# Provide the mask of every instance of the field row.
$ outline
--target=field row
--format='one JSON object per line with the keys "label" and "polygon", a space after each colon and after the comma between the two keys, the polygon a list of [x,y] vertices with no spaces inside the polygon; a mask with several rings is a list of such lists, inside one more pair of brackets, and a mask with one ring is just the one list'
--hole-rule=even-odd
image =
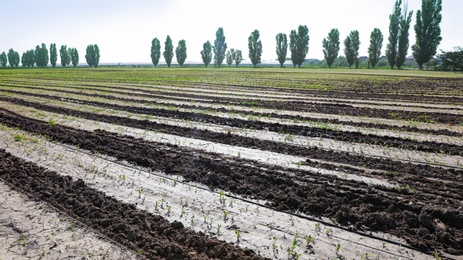
{"label": "field row", "polygon": [[[108,217],[107,225],[119,244],[129,241],[131,252],[143,252],[145,257],[224,258],[262,257],[275,258],[303,258],[394,259],[398,258],[425,259],[436,253],[450,259],[459,259],[463,253],[463,214],[461,210],[463,198],[463,130],[461,124],[462,103],[456,97],[447,102],[444,96],[425,96],[422,100],[416,85],[426,83],[444,89],[459,84],[452,79],[434,78],[411,79],[406,77],[393,80],[389,77],[372,79],[372,85],[384,86],[398,82],[397,89],[383,96],[362,91],[358,99],[348,100],[355,92],[312,89],[291,90],[286,86],[258,86],[272,79],[274,84],[280,81],[272,76],[259,78],[253,74],[257,86],[231,82],[223,87],[216,83],[228,79],[221,73],[211,80],[188,79],[190,71],[182,72],[178,79],[159,78],[150,80],[140,80],[145,71],[132,71],[126,85],[119,82],[119,75],[108,72],[106,81],[98,73],[92,75],[84,74],[80,83],[72,73],[61,77],[44,73],[33,76],[0,78],[0,120],[4,153],[2,159],[10,173],[1,177],[7,185],[17,185],[19,190],[56,199],[58,195],[40,195],[43,191],[27,184],[44,178],[52,187],[64,185],[51,182],[51,177],[41,177],[48,169],[63,177],[53,177],[72,188],[65,188],[70,198],[89,199],[92,206],[86,216],[74,211],[83,207],[59,200],[55,207],[69,210],[69,215],[88,226],[99,230],[94,211],[103,206],[95,204],[97,200],[76,195],[74,189],[85,188],[117,199],[116,203],[129,212],[124,229],[118,229],[118,218]],[[150,221],[167,221],[168,225],[185,228],[195,240],[211,238],[214,242],[200,242],[211,247],[204,248],[182,236],[166,234],[172,242],[161,245],[148,244],[159,235],[149,233],[145,242],[139,242],[137,225],[145,223],[139,214]],[[344,83],[357,90],[366,87],[368,75],[356,75]],[[333,89],[342,87],[343,74],[330,80],[324,73],[315,77],[323,84],[333,83]],[[13,170],[28,168],[26,181],[12,177]],[[404,84],[409,84],[415,91],[402,91]],[[305,81],[298,76],[294,79],[300,84]],[[236,85],[236,94],[229,88]],[[153,82],[167,83],[155,86]]]}

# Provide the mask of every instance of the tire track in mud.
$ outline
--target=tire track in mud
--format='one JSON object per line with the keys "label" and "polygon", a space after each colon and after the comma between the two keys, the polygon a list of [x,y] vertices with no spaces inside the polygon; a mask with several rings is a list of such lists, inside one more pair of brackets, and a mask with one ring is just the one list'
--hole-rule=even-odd
{"label": "tire track in mud", "polygon": [[[40,121],[19,116],[12,113],[0,112],[0,121],[11,127],[16,127],[37,134],[44,134],[57,141],[72,145],[78,145],[83,149],[99,152],[146,167],[169,174],[184,176],[185,180],[202,183],[210,187],[269,201],[274,209],[296,211],[317,216],[324,216],[335,220],[339,223],[359,229],[366,227],[372,230],[383,231],[405,239],[410,244],[424,250],[431,250],[439,249],[451,254],[463,255],[463,213],[455,209],[461,203],[461,199],[451,199],[425,193],[414,193],[406,189],[400,190],[379,187],[372,187],[365,184],[298,170],[262,164],[238,158],[232,158],[167,144],[152,143],[141,139],[113,134],[99,130],[93,132],[83,131],[57,125],[53,126]],[[455,194],[462,192],[454,189]]]}
{"label": "tire track in mud", "polygon": [[240,249],[235,246],[214,238],[207,238],[205,234],[186,229],[181,222],[170,223],[161,216],[151,214],[145,211],[136,209],[134,205],[123,203],[100,192],[88,187],[82,179],[75,181],[69,176],[63,176],[13,156],[0,149],[0,178],[13,189],[18,190],[37,200],[43,200],[67,215],[122,245],[142,253],[143,258],[152,259],[264,259],[250,250]]}
{"label": "tire track in mud", "polygon": [[[140,114],[145,114],[162,117],[193,121],[196,122],[209,123],[228,126],[248,129],[265,130],[280,133],[291,134],[317,138],[324,138],[342,141],[379,145],[390,147],[420,151],[425,152],[441,153],[443,150],[446,154],[453,155],[463,155],[463,146],[426,141],[417,141],[387,136],[377,136],[370,134],[363,134],[359,132],[347,132],[329,129],[322,129],[315,127],[282,124],[278,123],[270,123],[259,121],[252,121],[241,119],[231,118],[227,118],[191,112],[187,112],[173,111],[165,109],[150,108],[127,106],[91,101],[40,94],[36,94],[24,92],[22,94],[67,102],[100,107]],[[0,97],[0,101],[6,101],[11,103],[22,104],[46,110],[49,106],[19,98],[9,97]],[[65,111],[70,109],[62,108]]]}
{"label": "tire track in mud", "polygon": [[[294,101],[247,101],[246,99],[223,97],[219,100],[213,97],[205,96],[204,98],[211,101],[203,100],[200,102],[205,103],[227,105],[238,105],[248,107],[255,107],[267,109],[280,109],[293,111],[319,113],[336,115],[357,116],[363,116],[375,118],[379,118],[399,120],[413,120],[417,122],[428,122],[432,121],[455,125],[461,124],[461,115],[449,114],[433,112],[421,112],[392,110],[355,107],[351,105],[332,103],[334,104],[326,104],[310,103]],[[306,120],[320,121],[332,123],[340,123],[339,121],[331,119],[320,119],[287,115],[281,115],[273,113],[258,113],[247,111],[222,108],[215,108],[218,112],[243,113],[258,116],[270,116],[278,118]],[[102,98],[127,102],[150,103],[161,105],[166,105],[151,100],[131,99],[102,94],[98,94],[73,91],[63,89],[58,91],[65,93]],[[193,105],[179,104],[177,106],[182,108],[206,110],[211,109]],[[156,98],[151,94],[143,94],[137,93],[137,96]],[[28,86],[22,88],[49,90],[50,89]],[[367,126],[367,123],[355,123],[361,126]],[[375,123],[369,127],[378,127]],[[410,131],[411,129],[407,127],[401,127]],[[389,125],[383,129],[391,129]],[[4,90],[2,91],[15,92],[12,90]],[[176,100],[174,97],[168,99]],[[120,93],[126,96],[127,93]],[[158,98],[165,98],[162,95]],[[29,92],[24,92],[20,94],[25,94]],[[349,124],[354,125],[353,121]],[[185,101],[183,98],[179,101]],[[116,90],[111,92],[117,93]],[[158,93],[154,90],[153,93]],[[397,130],[397,127],[392,129]]]}

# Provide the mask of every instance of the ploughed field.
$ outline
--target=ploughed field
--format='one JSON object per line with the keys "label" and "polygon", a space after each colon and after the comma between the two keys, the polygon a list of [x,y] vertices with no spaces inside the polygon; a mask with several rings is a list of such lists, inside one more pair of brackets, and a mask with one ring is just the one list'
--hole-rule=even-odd
{"label": "ploughed field", "polygon": [[427,259],[432,258],[463,259],[463,76],[458,74],[408,71],[256,69],[100,69],[21,69],[0,71],[0,255],[1,259],[84,257],[119,259],[261,259]]}

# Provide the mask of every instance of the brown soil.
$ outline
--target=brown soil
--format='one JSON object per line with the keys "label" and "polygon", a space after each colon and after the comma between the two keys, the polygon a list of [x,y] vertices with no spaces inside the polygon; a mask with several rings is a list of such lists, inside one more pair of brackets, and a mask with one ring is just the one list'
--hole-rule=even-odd
{"label": "brown soil", "polygon": [[[342,141],[370,144],[428,152],[445,153],[451,155],[463,155],[463,150],[462,146],[449,144],[425,141],[422,142],[386,136],[378,136],[356,132],[347,132],[329,129],[322,129],[313,127],[294,125],[288,125],[276,123],[270,123],[259,121],[251,121],[240,119],[224,118],[216,116],[187,112],[174,111],[163,109],[148,108],[128,106],[123,106],[101,102],[77,100],[69,98],[59,98],[59,100],[65,100],[69,102],[78,102],[83,104],[96,106],[135,113],[186,120],[196,122],[209,123],[247,129],[266,130],[279,133],[311,137],[332,139]],[[59,108],[17,98],[7,97],[0,97],[0,101],[5,101],[16,104],[28,106],[47,111],[85,117],[88,113],[66,108]],[[97,115],[101,118],[109,117],[113,120],[118,120],[112,116]],[[48,95],[34,94],[35,95],[50,98]],[[156,125],[156,123],[150,123],[146,121],[145,125]],[[117,121],[123,121],[127,119],[122,118]],[[154,129],[148,126],[147,129]],[[103,121],[107,123],[112,121]]]}
{"label": "brown soil", "polygon": [[[0,114],[0,122],[11,127],[16,127],[37,134],[44,134],[57,141],[73,145],[92,151],[97,151],[111,156],[170,174],[181,175],[188,181],[200,182],[210,187],[224,190],[254,198],[267,200],[273,208],[280,210],[298,211],[303,213],[328,217],[344,225],[357,229],[367,229],[387,232],[405,239],[408,243],[421,249],[431,251],[438,249],[451,254],[463,255],[463,214],[459,209],[463,196],[460,184],[451,182],[444,184],[420,177],[421,183],[416,192],[406,188],[399,190],[365,184],[304,171],[288,169],[276,166],[271,166],[237,158],[232,158],[173,145],[153,143],[142,140],[101,131],[88,132],[60,126],[53,126],[41,121],[26,118],[2,110]],[[368,157],[364,161],[368,165]]]}
{"label": "brown soil", "polygon": [[141,252],[143,257],[149,259],[263,259],[251,251],[242,249],[214,238],[207,238],[204,234],[194,232],[185,228],[181,222],[170,223],[162,217],[137,209],[134,205],[125,204],[88,187],[82,179],[75,181],[70,177],[65,177],[13,156],[0,149],[0,178],[12,188],[27,194],[34,199],[45,201],[65,214],[79,222],[93,229],[136,252]]}

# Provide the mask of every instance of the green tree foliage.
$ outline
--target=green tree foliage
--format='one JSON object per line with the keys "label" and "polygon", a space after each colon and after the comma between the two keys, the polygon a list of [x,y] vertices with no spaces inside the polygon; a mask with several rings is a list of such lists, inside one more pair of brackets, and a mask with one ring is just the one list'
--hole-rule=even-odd
{"label": "green tree foliage", "polygon": [[11,67],[17,68],[19,66],[20,60],[20,56],[18,52],[14,51],[14,49],[10,49],[8,52],[7,57],[8,57],[8,61]]}
{"label": "green tree foliage", "polygon": [[441,13],[442,9],[442,0],[422,0],[422,10],[418,10],[416,14],[416,22],[415,27],[416,43],[412,46],[413,56],[420,69],[423,69],[423,64],[427,63],[437,53],[437,47],[440,43],[442,39],[441,34],[440,23],[442,19]]}
{"label": "green tree foliage", "polygon": [[455,46],[454,51],[448,52],[443,52],[442,50],[442,54],[438,55],[437,58],[438,64],[438,68],[442,70],[451,70],[455,71],[459,70],[463,70],[463,48],[461,47],[456,47]]}
{"label": "green tree foliage", "polygon": [[261,63],[262,48],[262,44],[260,38],[259,40],[260,34],[258,30],[254,30],[251,34],[248,39],[249,57],[254,67],[256,67],[257,64]]}
{"label": "green tree foliage", "polygon": [[33,48],[32,50],[29,50],[23,53],[21,57],[21,62],[23,67],[34,67],[35,60],[35,56]]}
{"label": "green tree foliage", "polygon": [[3,53],[0,56],[0,64],[3,68],[7,68],[6,67],[8,63],[7,56],[5,52],[1,52]]}
{"label": "green tree foliage", "polygon": [[338,29],[332,29],[329,33],[327,38],[323,39],[323,51],[325,59],[329,68],[331,68],[331,66],[337,57],[340,49],[339,33]]}
{"label": "green tree foliage", "polygon": [[409,45],[409,30],[413,13],[413,11],[410,11],[407,15],[408,8],[407,4],[404,4],[404,9],[399,22],[399,30],[398,49],[396,63],[398,69],[402,68],[401,67],[404,63],[405,62],[408,51]]}
{"label": "green tree foliage", "polygon": [[389,32],[388,43],[386,47],[386,57],[391,69],[393,69],[396,63],[397,57],[397,47],[399,35],[400,26],[401,10],[402,0],[396,0],[394,7],[393,12],[389,17],[390,24],[389,25]]}
{"label": "green tree foliage", "polygon": [[155,38],[152,40],[151,49],[151,58],[152,62],[155,67],[158,65],[161,55],[161,47],[159,39]]}
{"label": "green tree foliage", "polygon": [[100,53],[99,48],[97,44],[91,45],[93,44],[91,44],[87,46],[85,58],[86,58],[86,61],[89,66],[92,67],[92,66],[96,68],[98,67],[100,57]]}
{"label": "green tree foliage", "polygon": [[66,67],[66,66],[70,65],[71,61],[70,53],[70,49],[68,49],[66,45],[62,45],[60,48],[60,58],[62,67]]}
{"label": "green tree foliage", "polygon": [[214,53],[214,61],[216,65],[216,66],[220,67],[225,57],[225,55],[227,48],[227,44],[225,41],[226,39],[224,35],[223,28],[219,27],[216,33],[216,38],[214,41],[213,51]]}
{"label": "green tree foliage", "polygon": [[34,60],[37,66],[40,67],[45,67],[47,66],[49,61],[48,50],[45,44],[43,42],[40,47],[38,44],[34,52]]}
{"label": "green tree foliage", "polygon": [[285,61],[286,61],[287,51],[288,47],[287,38],[286,34],[282,33],[280,33],[276,35],[276,52],[281,69],[282,68]]}
{"label": "green tree foliage", "polygon": [[359,46],[360,46],[359,33],[357,30],[354,30],[349,33],[344,42],[344,46],[345,46],[344,50],[345,58],[349,67],[350,69],[354,63],[358,64]]}
{"label": "green tree foliage", "polygon": [[226,52],[226,63],[227,63],[229,67],[233,64],[234,60],[235,50],[232,48]]}
{"label": "green tree foliage", "polygon": [[233,59],[235,63],[235,65],[237,68],[243,59],[242,56],[242,51],[237,49],[233,53]]}
{"label": "green tree foliage", "polygon": [[163,55],[167,64],[168,67],[172,66],[171,65],[172,59],[174,55],[173,50],[173,46],[172,41],[169,35],[168,35],[165,42],[165,51],[164,49]]}
{"label": "green tree foliage", "polygon": [[27,63],[26,58],[27,60],[26,54],[24,51],[23,54],[21,56],[21,63],[22,67],[25,67],[23,68],[27,67]]}
{"label": "green tree foliage", "polygon": [[204,64],[207,69],[208,66],[212,60],[212,46],[209,40],[203,44],[203,50],[199,53],[201,53],[201,56]]}
{"label": "green tree foliage", "polygon": [[374,69],[379,60],[381,55],[381,51],[383,42],[383,36],[380,30],[381,29],[375,28],[372,32],[370,36],[370,45],[368,49],[368,55],[369,53],[368,59],[370,67]]}
{"label": "green tree foliage", "polygon": [[178,45],[175,52],[176,54],[177,61],[181,68],[183,65],[187,57],[187,49],[185,40],[180,40],[178,43]]}
{"label": "green tree foliage", "polygon": [[300,25],[298,28],[297,33],[296,30],[292,30],[290,34],[290,43],[291,59],[295,68],[296,66],[300,67],[304,61],[309,49],[308,45],[309,41],[309,31],[307,27],[307,26]]}
{"label": "green tree foliage", "polygon": [[69,51],[71,62],[74,68],[75,67],[78,65],[79,61],[79,54],[77,49],[75,48],[70,48]]}
{"label": "green tree foliage", "polygon": [[57,63],[57,50],[55,42],[54,44],[53,42],[50,46],[50,62],[53,68],[55,68]]}

